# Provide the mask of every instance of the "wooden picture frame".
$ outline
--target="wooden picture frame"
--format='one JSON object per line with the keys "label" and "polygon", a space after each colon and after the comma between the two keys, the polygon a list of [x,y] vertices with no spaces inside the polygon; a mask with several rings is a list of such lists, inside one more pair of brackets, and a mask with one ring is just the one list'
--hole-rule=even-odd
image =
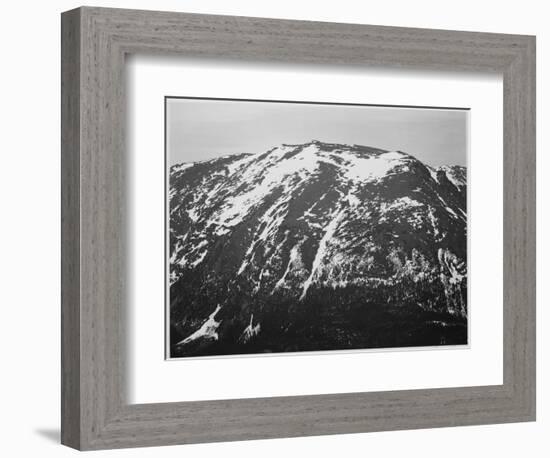
{"label": "wooden picture frame", "polygon": [[[317,435],[527,421],[535,420],[535,37],[528,36],[252,18],[84,7],[62,13],[62,444],[82,450]],[[126,275],[125,206],[125,56],[136,52],[217,58],[252,59],[274,62],[378,65],[409,68],[498,72],[504,76],[504,304],[503,385],[450,388],[134,405],[126,401],[125,340]]]}

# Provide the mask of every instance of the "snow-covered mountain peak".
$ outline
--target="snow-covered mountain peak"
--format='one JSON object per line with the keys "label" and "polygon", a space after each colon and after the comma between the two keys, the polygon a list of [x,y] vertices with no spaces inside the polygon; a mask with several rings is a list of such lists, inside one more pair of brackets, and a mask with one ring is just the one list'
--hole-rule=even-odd
{"label": "snow-covered mountain peak", "polygon": [[[399,291],[411,306],[465,316],[466,252],[466,169],[459,166],[429,167],[409,154],[358,145],[346,145],[313,140],[303,144],[284,144],[256,154],[235,154],[201,162],[172,166],[170,173],[170,302],[177,324],[178,343],[191,345],[190,337],[206,322],[212,339],[202,336],[196,341],[215,342],[214,335],[221,337],[229,323],[238,323],[241,327],[234,331],[237,340],[252,341],[260,335],[271,332],[268,304],[285,303],[292,307],[292,313],[317,301],[326,293],[345,303],[355,297],[368,302],[383,297],[392,304],[393,291]],[[428,301],[422,294],[426,287],[433,293]]]}
{"label": "snow-covered mountain peak", "polygon": [[358,145],[345,145],[321,142],[316,140],[307,143],[295,145],[285,144],[262,153],[247,156],[233,164],[227,166],[231,174],[235,172],[251,174],[259,173],[277,180],[282,180],[286,177],[298,175],[303,179],[321,171],[320,169],[331,169],[338,173],[341,179],[368,181],[380,179],[399,166],[403,166],[403,171],[407,171],[405,166],[416,161],[412,156],[396,151],[386,151]]}

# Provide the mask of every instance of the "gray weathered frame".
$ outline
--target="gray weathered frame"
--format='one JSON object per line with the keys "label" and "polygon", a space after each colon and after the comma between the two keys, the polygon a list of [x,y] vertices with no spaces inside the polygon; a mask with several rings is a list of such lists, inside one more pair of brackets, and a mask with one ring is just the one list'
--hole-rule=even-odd
{"label": "gray weathered frame", "polygon": [[[535,420],[535,37],[527,36],[220,16],[83,7],[62,14],[62,443],[82,450],[268,438],[527,421]],[[500,72],[504,80],[504,367],[503,385],[438,389],[133,405],[127,403],[125,393],[125,295],[126,267],[125,224],[126,174],[124,61],[128,53],[155,53],[278,62],[393,66],[397,67]]]}

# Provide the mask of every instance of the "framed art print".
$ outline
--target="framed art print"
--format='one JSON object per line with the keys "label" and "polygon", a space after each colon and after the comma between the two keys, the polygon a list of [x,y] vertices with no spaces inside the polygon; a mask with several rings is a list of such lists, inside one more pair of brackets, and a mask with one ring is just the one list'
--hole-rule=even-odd
{"label": "framed art print", "polygon": [[83,450],[527,421],[535,419],[535,39],[525,36],[82,7],[62,14],[62,443]]}

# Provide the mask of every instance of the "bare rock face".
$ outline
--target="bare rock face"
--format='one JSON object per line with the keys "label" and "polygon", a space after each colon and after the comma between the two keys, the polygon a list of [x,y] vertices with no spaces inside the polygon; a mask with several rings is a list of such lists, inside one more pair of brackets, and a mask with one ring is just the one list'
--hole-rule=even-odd
{"label": "bare rock face", "polygon": [[406,153],[353,145],[331,144],[314,141],[306,144],[280,146],[263,153],[225,156],[210,161],[172,166],[170,173],[169,204],[170,218],[170,355],[174,357],[200,355],[437,345],[467,343],[467,266],[466,169],[455,165],[433,169]]}

